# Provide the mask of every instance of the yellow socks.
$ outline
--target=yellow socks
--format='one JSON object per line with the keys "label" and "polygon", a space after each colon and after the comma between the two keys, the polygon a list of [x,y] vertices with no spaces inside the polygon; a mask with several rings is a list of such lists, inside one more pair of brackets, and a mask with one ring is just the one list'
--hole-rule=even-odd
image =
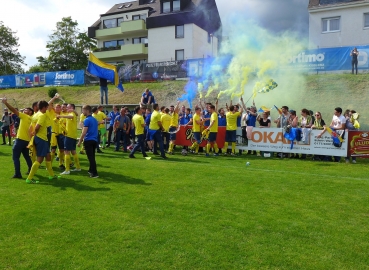
{"label": "yellow socks", "polygon": [[55,157],[55,152],[51,152],[50,154],[51,160],[51,165]]}
{"label": "yellow socks", "polygon": [[68,154],[69,155],[65,154],[65,171],[70,171],[71,156]]}
{"label": "yellow socks", "polygon": [[236,143],[234,142],[232,142],[232,153],[235,154],[235,149]]}
{"label": "yellow socks", "polygon": [[211,146],[209,142],[206,146],[206,153],[209,154]]}
{"label": "yellow socks", "polygon": [[35,161],[32,166],[31,170],[27,178],[27,179],[32,180],[40,165],[41,164],[37,161]]}
{"label": "yellow socks", "polygon": [[63,165],[65,157],[65,155],[64,151],[59,151],[59,166]]}
{"label": "yellow socks", "polygon": [[217,143],[214,143],[213,148],[214,146],[214,150],[216,154],[220,151],[219,150]]}
{"label": "yellow socks", "polygon": [[169,144],[169,150],[167,151],[172,152],[173,150],[174,144],[171,142]]}
{"label": "yellow socks", "polygon": [[54,175],[54,172],[52,168],[52,164],[51,161],[46,161],[46,167],[48,172],[51,177],[55,176]]}
{"label": "yellow socks", "polygon": [[224,145],[223,149],[223,153],[226,154],[227,153],[228,143],[229,142],[225,142]]}
{"label": "yellow socks", "polygon": [[78,157],[77,153],[73,155],[74,161],[77,169],[80,169],[79,157]]}

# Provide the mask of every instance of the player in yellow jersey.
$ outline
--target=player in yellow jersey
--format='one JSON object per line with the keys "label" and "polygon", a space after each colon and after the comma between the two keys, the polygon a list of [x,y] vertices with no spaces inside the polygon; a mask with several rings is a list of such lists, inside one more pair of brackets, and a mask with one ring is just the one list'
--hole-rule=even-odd
{"label": "player in yellow jersey", "polygon": [[169,130],[171,122],[171,117],[169,114],[169,108],[165,108],[164,111],[164,112],[161,116],[161,121],[164,129],[162,133],[163,143],[165,152],[166,151],[168,151],[169,147],[169,143],[170,135]]}
{"label": "player in yellow jersey", "polygon": [[173,155],[173,150],[175,143],[176,137],[176,133],[179,123],[179,104],[180,102],[178,100],[176,107],[173,108],[172,112],[170,125],[169,129],[170,137],[170,142],[169,146],[168,153]]}
{"label": "player in yellow jersey", "polygon": [[161,152],[160,156],[164,159],[167,159],[164,149],[163,145],[163,141],[161,135],[161,131],[165,130],[164,129],[163,126],[161,122],[161,116],[159,110],[159,105],[154,103],[153,108],[153,113],[151,114],[151,118],[148,132],[150,140],[154,140],[153,150],[153,154],[158,155],[160,154],[157,152],[157,145],[159,145],[160,152]]}
{"label": "player in yellow jersey", "polygon": [[20,168],[20,158],[21,154],[22,154],[28,166],[28,173],[31,169],[32,165],[31,157],[30,159],[28,145],[31,138],[29,131],[29,127],[31,123],[31,117],[33,113],[33,109],[29,108],[24,109],[23,113],[17,110],[9,104],[7,103],[7,99],[3,97],[2,101],[9,109],[11,111],[21,119],[20,123],[15,141],[12,149],[13,153],[13,160],[14,164],[15,172],[12,178],[17,178],[22,179],[22,176]]}
{"label": "player in yellow jersey", "polygon": [[49,178],[50,180],[54,177],[54,173],[51,165],[50,146],[47,136],[47,129],[49,122],[47,118],[46,112],[48,108],[49,104],[45,101],[40,101],[38,104],[39,114],[37,122],[34,129],[34,143],[36,147],[37,157],[36,161],[33,164],[27,179],[26,178],[26,183],[38,183],[38,181],[33,180],[33,178],[44,158],[46,158],[46,167],[49,174]]}
{"label": "player in yellow jersey", "polygon": [[135,109],[136,114],[133,116],[132,121],[133,125],[135,128],[135,134],[137,139],[137,143],[132,150],[129,156],[131,158],[135,158],[134,153],[140,148],[143,155],[143,157],[147,157],[147,155],[145,151],[145,136],[144,132],[145,122],[143,117],[142,115],[144,111],[145,113],[145,108],[140,108],[138,105]]}
{"label": "player in yellow jersey", "polygon": [[218,128],[218,115],[216,111],[216,107],[214,105],[210,105],[209,107],[209,111],[211,114],[210,120],[210,124],[207,128],[206,130],[210,131],[210,133],[208,138],[208,142],[206,146],[206,156],[209,156],[210,148],[213,147],[214,149],[214,155],[217,156],[218,156],[219,149],[217,143],[216,143]]}
{"label": "player in yellow jersey", "polygon": [[[223,150],[224,155],[227,155],[228,144],[231,143],[232,147],[232,150],[231,155],[235,155],[236,136],[237,124],[237,118],[241,116],[243,111],[243,110],[242,106],[240,111],[236,112],[235,113],[235,109],[234,105],[229,106],[229,110],[226,114],[226,122],[227,120],[226,127],[226,133],[224,146],[222,152]],[[239,103],[237,105],[240,107]]]}
{"label": "player in yellow jersey", "polygon": [[[86,116],[82,113],[80,116],[79,125],[82,130],[84,126],[84,121],[86,118]],[[82,146],[82,147],[79,153],[80,154],[85,154],[84,147],[83,143]]]}
{"label": "player in yellow jersey", "polygon": [[201,118],[201,109],[200,107],[196,107],[195,110],[195,114],[194,114],[192,119],[185,125],[185,127],[191,124],[193,124],[192,130],[193,132],[193,137],[195,141],[190,148],[195,154],[198,154],[199,146],[201,142],[201,126],[203,125],[203,121]]}
{"label": "player in yellow jersey", "polygon": [[60,115],[56,117],[59,118],[65,118],[66,120],[66,133],[64,142],[65,156],[65,171],[60,174],[65,175],[66,175],[70,174],[71,154],[73,155],[74,160],[76,167],[73,171],[81,171],[78,154],[76,153],[77,135],[77,117],[78,115],[75,110],[75,105],[73,104],[68,104],[67,107],[68,115]]}

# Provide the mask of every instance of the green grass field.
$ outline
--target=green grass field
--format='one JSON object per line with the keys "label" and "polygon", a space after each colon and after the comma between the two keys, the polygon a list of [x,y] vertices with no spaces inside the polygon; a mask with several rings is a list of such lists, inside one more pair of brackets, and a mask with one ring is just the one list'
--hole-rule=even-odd
{"label": "green grass field", "polygon": [[[26,184],[24,180],[10,179],[13,174],[10,146],[0,146],[0,253],[0,265],[2,269],[369,269],[369,263],[369,177],[369,160],[359,159],[357,164],[315,162],[306,160],[267,158],[245,155],[238,157],[214,157],[173,155],[167,161],[154,157],[150,160],[143,159],[139,153],[136,159],[129,159],[127,153],[115,153],[111,147],[97,156],[99,179],[92,179],[87,176],[87,156],[81,156],[82,171],[73,173],[60,179],[49,181],[44,167],[40,168],[35,178],[40,180],[40,184]],[[22,173],[27,169],[22,159]],[[56,161],[53,168],[58,171]],[[248,160],[252,165],[246,166]]]}

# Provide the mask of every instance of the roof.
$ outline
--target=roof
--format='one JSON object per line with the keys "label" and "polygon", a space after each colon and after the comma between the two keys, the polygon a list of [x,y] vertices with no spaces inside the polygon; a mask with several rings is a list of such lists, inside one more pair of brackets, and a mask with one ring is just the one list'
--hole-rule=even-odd
{"label": "roof", "polygon": [[363,2],[366,0],[309,0],[309,4],[308,8],[320,7],[327,6],[338,5],[345,4],[353,2]]}

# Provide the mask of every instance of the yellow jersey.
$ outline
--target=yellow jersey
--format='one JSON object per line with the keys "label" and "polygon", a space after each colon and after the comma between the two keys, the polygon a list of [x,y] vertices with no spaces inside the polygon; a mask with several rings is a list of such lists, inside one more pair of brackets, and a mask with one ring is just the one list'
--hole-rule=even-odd
{"label": "yellow jersey", "polygon": [[[107,118],[107,117],[104,112],[99,111],[97,114],[98,119],[97,117],[98,122],[99,122]],[[105,123],[101,124],[99,124],[98,128],[99,130],[103,128],[105,128]]]}
{"label": "yellow jersey", "polygon": [[39,116],[38,114],[38,119],[36,125],[39,125],[40,127],[36,135],[36,136],[45,141],[48,141],[47,134],[48,117],[47,117],[46,113],[42,113],[40,112]]}
{"label": "yellow jersey", "polygon": [[[59,121],[59,134],[65,134],[66,132],[66,120],[68,119],[64,118],[60,118]],[[68,115],[68,113],[67,112],[63,113],[65,112],[61,112],[60,116],[61,114],[61,116]]]}
{"label": "yellow jersey", "polygon": [[227,112],[226,115],[226,119],[227,123],[226,126],[226,130],[237,130],[237,119],[240,115],[240,112]]}
{"label": "yellow jersey", "polygon": [[67,115],[74,117],[71,119],[67,118],[66,121],[66,129],[67,131],[66,136],[73,139],[77,139],[77,115],[73,112],[72,112]]}
{"label": "yellow jersey", "polygon": [[30,127],[32,119],[31,116],[28,115],[21,112],[19,112],[20,123],[17,134],[17,138],[26,141],[30,141],[29,127]]}
{"label": "yellow jersey", "polygon": [[144,133],[144,127],[141,125],[146,123],[145,122],[143,116],[138,114],[135,114],[132,119],[133,124],[134,122],[135,130],[135,135],[140,135]]}
{"label": "yellow jersey", "polygon": [[171,123],[171,116],[168,114],[162,114],[161,118],[161,122],[163,126],[164,130],[164,132],[169,132],[169,128]]}
{"label": "yellow jersey", "polygon": [[155,109],[151,116],[151,120],[150,122],[149,129],[154,130],[159,130],[160,128],[161,127],[157,123],[161,121],[161,114],[157,111]]}
{"label": "yellow jersey", "polygon": [[201,125],[200,125],[195,121],[200,121],[201,119],[201,115],[199,115],[195,113],[193,117],[193,129],[192,127],[193,132],[201,132]]}
{"label": "yellow jersey", "polygon": [[178,127],[179,120],[179,116],[178,113],[174,112],[173,113],[171,117],[171,121],[170,126],[174,127]]}
{"label": "yellow jersey", "polygon": [[218,130],[218,114],[215,112],[214,111],[211,115],[210,122],[211,124],[214,120],[214,122],[210,129],[209,128],[210,132],[217,132]]}

